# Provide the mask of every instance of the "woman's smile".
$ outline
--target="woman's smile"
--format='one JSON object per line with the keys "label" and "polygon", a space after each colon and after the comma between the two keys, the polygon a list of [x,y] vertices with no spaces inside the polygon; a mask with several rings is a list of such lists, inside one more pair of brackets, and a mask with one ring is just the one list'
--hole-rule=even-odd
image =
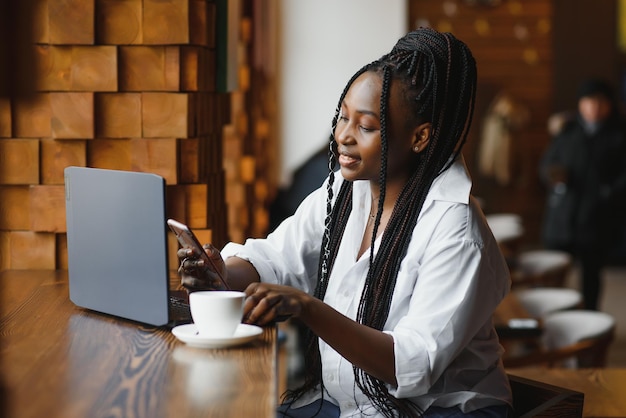
{"label": "woman's smile", "polygon": [[361,162],[361,158],[357,155],[349,153],[340,149],[339,154],[338,161],[342,168],[350,168],[355,166]]}

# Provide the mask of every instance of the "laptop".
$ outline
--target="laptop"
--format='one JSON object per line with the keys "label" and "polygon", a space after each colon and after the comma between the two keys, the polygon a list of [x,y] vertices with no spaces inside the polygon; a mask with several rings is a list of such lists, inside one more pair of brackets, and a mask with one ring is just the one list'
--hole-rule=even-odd
{"label": "laptop", "polygon": [[118,317],[156,326],[170,326],[192,322],[188,306],[169,289],[170,272],[168,264],[165,186],[165,180],[160,176],[148,173],[80,167],[67,167],[64,172],[65,182],[69,290],[70,300],[77,306]]}

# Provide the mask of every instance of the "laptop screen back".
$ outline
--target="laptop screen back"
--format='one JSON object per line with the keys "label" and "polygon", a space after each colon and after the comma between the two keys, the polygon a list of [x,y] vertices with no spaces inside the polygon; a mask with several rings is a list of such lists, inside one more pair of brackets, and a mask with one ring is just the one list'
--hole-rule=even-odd
{"label": "laptop screen back", "polygon": [[69,289],[71,301],[81,307],[112,315],[155,325],[165,325],[168,321],[168,275],[167,242],[165,215],[165,180],[156,174],[68,166],[65,170],[65,180]]}

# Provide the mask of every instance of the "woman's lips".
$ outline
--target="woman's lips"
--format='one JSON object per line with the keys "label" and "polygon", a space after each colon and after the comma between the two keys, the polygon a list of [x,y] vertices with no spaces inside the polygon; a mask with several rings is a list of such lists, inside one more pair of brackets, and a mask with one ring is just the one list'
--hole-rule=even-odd
{"label": "woman's lips", "polygon": [[348,154],[342,153],[341,155],[340,153],[338,160],[339,164],[343,167],[349,167],[355,165],[359,163],[360,159],[354,156]]}

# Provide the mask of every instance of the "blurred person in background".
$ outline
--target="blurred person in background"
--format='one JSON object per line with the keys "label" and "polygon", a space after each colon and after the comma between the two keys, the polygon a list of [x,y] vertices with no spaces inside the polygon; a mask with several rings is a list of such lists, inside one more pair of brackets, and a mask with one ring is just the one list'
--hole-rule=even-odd
{"label": "blurred person in background", "polygon": [[544,246],[548,248],[569,251],[580,264],[582,275],[582,289],[586,309],[597,310],[601,291],[601,272],[606,262],[606,255],[618,242],[625,221],[624,212],[626,208],[626,143],[625,126],[611,87],[606,81],[599,79],[589,79],[581,84],[578,91],[578,112],[563,120],[561,126],[551,133],[555,135],[540,162],[540,176],[548,191],[542,234]]}

